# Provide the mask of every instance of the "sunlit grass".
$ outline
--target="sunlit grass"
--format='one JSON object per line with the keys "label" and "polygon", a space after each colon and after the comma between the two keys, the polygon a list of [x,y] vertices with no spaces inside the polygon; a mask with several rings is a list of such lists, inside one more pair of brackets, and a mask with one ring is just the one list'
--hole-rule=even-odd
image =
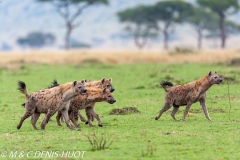
{"label": "sunlit grass", "polygon": [[[2,69],[0,73],[0,80],[1,86],[0,95],[0,109],[1,113],[0,120],[0,152],[7,151],[76,151],[86,151],[84,159],[88,160],[97,159],[182,159],[212,159],[216,160],[221,159],[238,159],[240,155],[239,143],[240,121],[239,117],[240,113],[239,103],[240,101],[239,67],[235,67],[224,64],[194,64],[190,63],[174,64],[151,63],[121,64],[102,64],[100,63],[48,65],[50,64],[28,64],[22,63],[21,69],[17,70],[10,70]],[[113,95],[117,102],[112,105],[105,102],[97,103],[95,110],[100,116],[103,123],[103,127],[98,127],[95,119],[92,128],[79,121],[82,130],[77,129],[72,131],[68,129],[64,123],[62,127],[58,127],[56,123],[55,116],[52,117],[53,121],[48,123],[45,131],[39,130],[34,130],[30,122],[30,118],[25,120],[21,129],[17,131],[16,126],[26,110],[20,105],[25,101],[25,97],[17,91],[17,81],[21,80],[25,82],[29,93],[49,86],[55,77],[60,83],[76,80],[87,79],[100,79],[104,77],[109,78],[113,78],[113,85],[115,89]],[[171,78],[174,84],[179,83],[185,83],[196,79],[211,71],[218,71],[219,75],[235,78],[227,84],[226,80],[220,85],[215,85],[207,92],[207,104],[212,121],[210,122],[206,119],[198,102],[191,107],[185,122],[179,121],[174,121],[170,115],[171,110],[163,114],[161,118],[157,121],[154,119],[158,112],[163,107],[165,91],[158,84],[167,78]],[[91,135],[94,133],[98,138],[102,135],[106,135],[107,143],[112,143],[107,149],[99,150],[94,149],[85,134]],[[108,115],[113,108],[122,108],[124,107],[135,107],[141,112],[121,115]],[[182,118],[185,107],[180,107],[179,111],[176,115],[177,120]],[[38,129],[44,116],[43,113],[37,123]],[[231,109],[230,108],[229,99],[230,97]]]}

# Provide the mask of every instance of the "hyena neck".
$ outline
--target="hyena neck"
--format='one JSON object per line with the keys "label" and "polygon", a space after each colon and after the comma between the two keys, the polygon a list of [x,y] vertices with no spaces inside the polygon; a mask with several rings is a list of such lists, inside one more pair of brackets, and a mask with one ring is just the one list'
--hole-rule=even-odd
{"label": "hyena neck", "polygon": [[209,81],[207,77],[203,77],[203,79],[204,80],[200,81],[200,92],[204,93],[205,92],[209,89],[212,85]]}
{"label": "hyena neck", "polygon": [[77,96],[78,95],[80,94],[77,92],[73,92],[75,91],[71,88],[69,89],[63,93],[62,100],[65,102]]}
{"label": "hyena neck", "polygon": [[103,101],[103,99],[101,95],[99,94],[95,94],[97,95],[89,95],[87,98],[87,102],[99,102]]}

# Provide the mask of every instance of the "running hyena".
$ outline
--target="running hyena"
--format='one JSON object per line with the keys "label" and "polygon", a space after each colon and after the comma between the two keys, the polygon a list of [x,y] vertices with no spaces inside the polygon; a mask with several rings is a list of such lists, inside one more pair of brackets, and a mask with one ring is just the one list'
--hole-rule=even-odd
{"label": "running hyena", "polygon": [[55,114],[57,111],[61,111],[65,119],[66,124],[69,128],[73,128],[70,124],[68,114],[67,112],[69,107],[70,99],[80,94],[85,94],[87,90],[86,90],[84,86],[84,82],[79,82],[75,81],[71,83],[67,83],[53,88],[36,91],[29,95],[27,92],[26,86],[24,82],[20,81],[18,83],[20,92],[24,94],[26,96],[26,100],[25,105],[26,111],[22,118],[17,126],[17,129],[20,129],[24,120],[29,117],[32,116],[31,122],[33,126],[34,129],[37,129],[36,124],[36,122],[39,117],[41,113],[46,113],[46,115],[42,123],[41,124],[41,129],[45,129],[45,127],[49,120],[51,116]]}
{"label": "running hyena", "polygon": [[[111,92],[113,92],[115,90],[112,85],[112,78],[106,79],[108,78],[102,78],[101,80],[97,80],[93,81],[89,80],[84,80],[85,82],[85,87],[89,88],[90,87],[100,88],[102,89],[106,88]],[[89,117],[91,117],[91,121],[93,121],[94,117],[95,116],[91,116],[91,112],[93,112],[92,110],[94,107],[95,103],[87,103],[87,106],[81,109],[85,109],[86,115]],[[78,111],[78,114],[82,122],[86,122],[84,123],[88,124],[88,120],[87,122],[86,119],[82,115],[80,111]],[[58,85],[57,81],[55,79],[52,86],[53,86],[53,87]],[[58,123],[59,127],[61,125],[59,121]],[[90,95],[90,92],[89,93]]]}
{"label": "running hyena", "polygon": [[[174,107],[172,112],[171,115],[172,116],[174,120],[176,120],[175,115],[180,106],[182,106],[186,105],[186,107],[182,120],[185,121],[187,115],[190,108],[192,104],[199,101],[201,105],[205,115],[208,120],[212,120],[209,116],[207,108],[205,103],[206,99],[206,91],[214,84],[219,84],[222,82],[222,78],[220,78],[217,74],[217,72],[211,72],[211,70],[208,74],[200,78],[199,79],[189,83],[181,85],[173,86],[171,82],[162,82],[161,85],[164,89],[166,92],[165,100],[165,104],[163,108],[160,110],[158,116],[154,119],[158,120],[162,114],[173,106]],[[172,86],[168,91],[166,88],[166,86]]]}
{"label": "running hyena", "polygon": [[[79,127],[78,120],[78,112],[79,110],[88,108],[88,111],[87,116],[89,125],[92,126],[92,116],[98,120],[98,126],[102,127],[102,124],[99,116],[94,110],[94,106],[96,102],[100,102],[105,101],[111,104],[115,103],[116,101],[112,95],[109,89],[105,88],[104,89],[92,87],[86,87],[87,90],[86,95],[82,96],[78,96],[72,99],[70,103],[70,106],[68,111],[70,120],[73,122],[76,127]],[[61,112],[58,112],[57,119],[58,125],[61,126],[60,122]]]}

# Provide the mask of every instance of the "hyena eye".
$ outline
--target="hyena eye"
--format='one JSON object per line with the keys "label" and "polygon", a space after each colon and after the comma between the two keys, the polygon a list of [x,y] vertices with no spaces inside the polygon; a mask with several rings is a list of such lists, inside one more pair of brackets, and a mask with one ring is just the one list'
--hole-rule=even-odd
{"label": "hyena eye", "polygon": [[218,76],[213,77],[216,79],[217,77]]}
{"label": "hyena eye", "polygon": [[107,87],[110,87],[110,85],[107,85]]}
{"label": "hyena eye", "polygon": [[107,96],[110,98],[111,98],[111,95]]}

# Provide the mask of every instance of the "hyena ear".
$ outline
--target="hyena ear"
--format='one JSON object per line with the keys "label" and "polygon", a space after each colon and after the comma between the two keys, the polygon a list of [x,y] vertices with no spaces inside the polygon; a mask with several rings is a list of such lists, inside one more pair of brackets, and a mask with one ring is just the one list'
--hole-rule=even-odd
{"label": "hyena ear", "polygon": [[109,81],[110,82],[112,83],[112,78],[110,78]]}
{"label": "hyena ear", "polygon": [[85,84],[85,80],[83,80],[80,82],[84,85]]}
{"label": "hyena ear", "polygon": [[73,88],[77,83],[76,79],[75,82],[74,80],[72,86],[73,84]]}
{"label": "hyena ear", "polygon": [[215,71],[215,74],[217,74],[217,71]]}
{"label": "hyena ear", "polygon": [[105,81],[105,78],[104,77],[101,81],[102,85]]}
{"label": "hyena ear", "polygon": [[210,77],[212,74],[211,70],[208,74]]}
{"label": "hyena ear", "polygon": [[104,88],[102,92],[104,95],[106,92],[106,88]]}

